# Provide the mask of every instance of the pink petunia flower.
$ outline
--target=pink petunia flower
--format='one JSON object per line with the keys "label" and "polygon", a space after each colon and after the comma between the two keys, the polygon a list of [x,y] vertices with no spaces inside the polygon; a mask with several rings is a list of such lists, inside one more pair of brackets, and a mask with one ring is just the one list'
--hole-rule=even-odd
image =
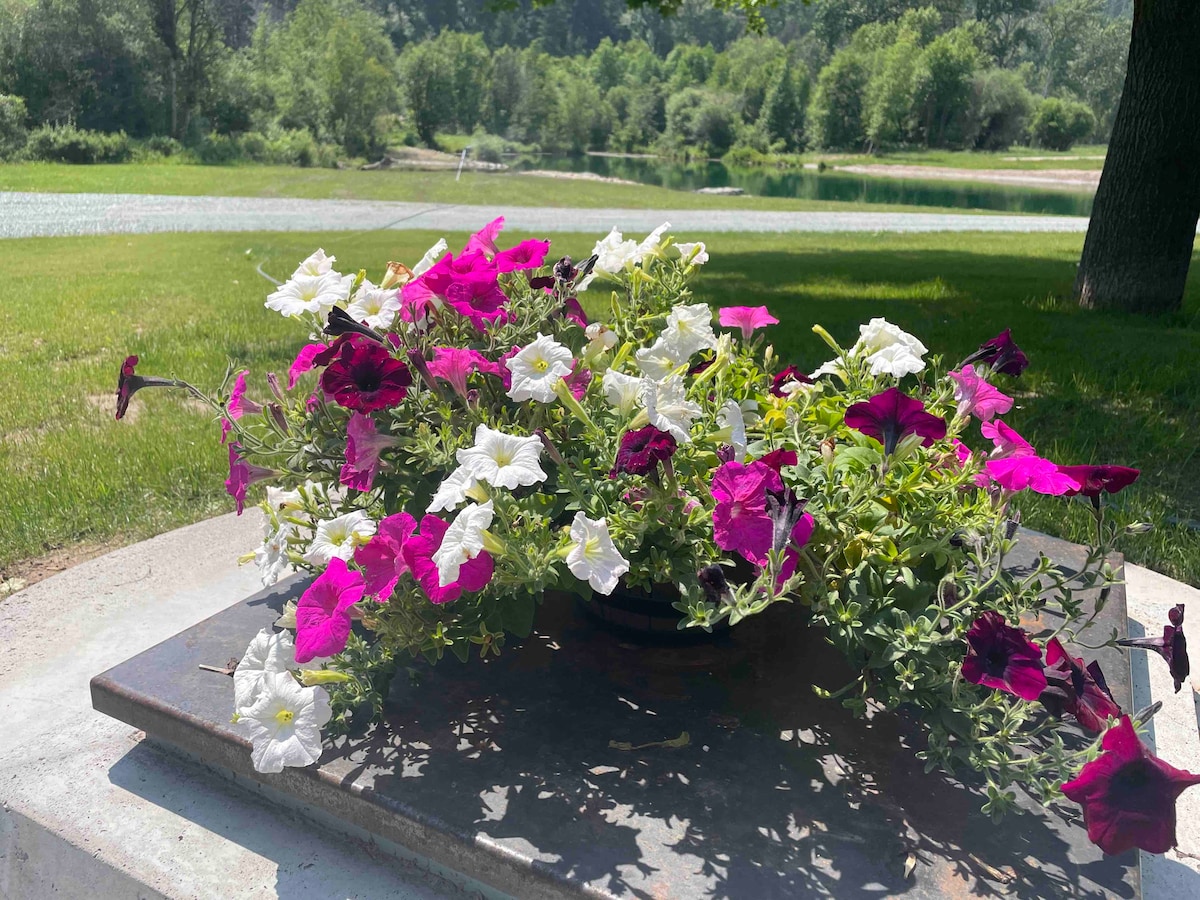
{"label": "pink petunia flower", "polygon": [[582,367],[579,360],[572,360],[571,369],[571,374],[564,378],[569,391],[576,400],[581,400],[586,393],[592,381],[592,373],[589,369]]}
{"label": "pink petunia flower", "polygon": [[527,240],[507,250],[495,254],[494,260],[498,273],[503,273],[541,267],[550,248],[550,242],[541,240]]}
{"label": "pink petunia flower", "polygon": [[445,304],[470,321],[475,328],[483,332],[493,322],[503,323],[508,317],[505,307],[509,299],[500,288],[497,282],[472,279],[454,282],[448,286],[445,296]]}
{"label": "pink petunia flower", "polygon": [[456,581],[444,586],[440,586],[438,568],[432,557],[440,547],[449,524],[436,516],[426,515],[420,522],[420,533],[408,538],[402,548],[403,557],[417,581],[431,601],[436,604],[448,603],[458,599],[464,591],[475,592],[483,589],[491,580],[494,573],[494,561],[488,551],[481,551],[478,555],[462,564]]}
{"label": "pink petunia flower", "polygon": [[778,323],[780,321],[771,315],[765,306],[752,307],[744,306],[737,307],[724,307],[719,310],[719,323],[724,326],[741,328],[743,341],[749,341],[753,332],[757,329]]}
{"label": "pink petunia flower", "polygon": [[452,347],[434,348],[434,358],[427,363],[430,373],[435,377],[451,385],[457,394],[463,398],[467,397],[467,379],[471,373],[488,371],[491,364],[482,354],[475,350]]}
{"label": "pink petunia flower", "polygon": [[387,435],[378,435],[375,421],[371,416],[357,412],[353,412],[347,424],[347,443],[345,455],[346,461],[340,472],[340,483],[354,490],[361,491],[370,491],[380,463],[380,453],[385,449],[396,444],[397,439]]}
{"label": "pink petunia flower", "polygon": [[815,521],[812,515],[805,512],[796,523],[790,534],[790,539],[784,555],[776,581],[777,590],[794,574],[799,562],[800,551],[810,540],[815,530]]}
{"label": "pink petunia flower", "polygon": [[1006,490],[1015,492],[1028,489],[1044,495],[1059,496],[1078,489],[1080,485],[1078,481],[1062,471],[1059,466],[1049,460],[1033,455],[1022,455],[988,460],[985,464],[986,474],[997,484]]}
{"label": "pink petunia flower", "polygon": [[315,658],[334,655],[344,650],[351,630],[350,610],[364,595],[364,580],[361,573],[349,570],[344,560],[334,556],[325,570],[308,588],[297,603],[296,616],[295,660],[299,665]]}
{"label": "pink petunia flower", "polygon": [[243,513],[247,488],[254,483],[274,477],[278,474],[274,471],[247,463],[241,456],[242,446],[235,441],[228,444],[229,466],[230,472],[225,484],[227,492],[235,500],[238,516]]}
{"label": "pink petunia flower", "polygon": [[957,413],[962,416],[974,416],[984,422],[989,422],[998,415],[1004,414],[1010,411],[1013,405],[1013,399],[998,390],[977,374],[973,366],[963,366],[960,370],[947,373],[955,382],[954,396],[958,404]]}
{"label": "pink petunia flower", "polygon": [[783,490],[779,474],[760,461],[745,465],[735,462],[726,462],[717,469],[713,477],[711,492],[717,502],[713,513],[714,539],[719,548],[738,552],[750,562],[763,566],[768,562],[767,555],[773,544],[774,523],[766,508],[766,494],[768,490]]}
{"label": "pink petunia flower", "polygon": [[984,422],[981,427],[982,436],[993,441],[994,449],[990,455],[990,459],[999,459],[1016,456],[1032,456],[1036,455],[1035,449],[1013,429],[1001,421]]}
{"label": "pink petunia flower", "polygon": [[314,360],[319,354],[328,349],[326,344],[310,343],[300,350],[288,371],[288,390],[292,390],[301,376],[314,368]]}
{"label": "pink petunia flower", "polygon": [[365,592],[381,603],[386,602],[394,590],[400,577],[411,569],[403,556],[403,548],[417,528],[415,517],[407,513],[389,515],[378,523],[376,532],[367,544],[356,547],[354,554],[355,562],[364,570]]}
{"label": "pink petunia flower", "polygon": [[248,414],[253,415],[262,412],[262,406],[246,397],[246,376],[249,370],[241,370],[236,377],[230,398],[226,405],[227,417],[223,417],[221,421],[221,443],[224,443],[232,427],[232,421],[237,420]]}
{"label": "pink petunia flower", "polygon": [[1083,729],[1097,735],[1103,730],[1108,719],[1121,717],[1122,711],[1111,695],[1098,662],[1094,660],[1085,667],[1082,659],[1071,656],[1058,638],[1052,638],[1046,646],[1045,670],[1048,686],[1039,697],[1039,701],[1056,715],[1067,713],[1073,716]]}
{"label": "pink petunia flower", "polygon": [[1076,778],[1062,785],[1061,790],[1068,799],[1081,804],[1089,839],[1106,854],[1115,855],[1136,847],[1150,853],[1164,853],[1176,845],[1176,800],[1186,788],[1200,783],[1200,775],[1174,768],[1151,753],[1141,742],[1128,716],[1123,716],[1118,724],[1104,733],[1101,756],[1085,764]]}
{"label": "pink petunia flower", "polygon": [[497,237],[503,229],[505,224],[505,218],[500,216],[487,224],[468,239],[463,251],[463,255],[474,253],[479,253],[490,259],[496,256],[499,252],[496,242]]}

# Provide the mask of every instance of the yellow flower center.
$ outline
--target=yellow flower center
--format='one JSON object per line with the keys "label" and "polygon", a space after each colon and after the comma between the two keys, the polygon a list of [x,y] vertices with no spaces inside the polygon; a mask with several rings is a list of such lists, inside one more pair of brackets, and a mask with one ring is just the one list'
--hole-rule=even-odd
{"label": "yellow flower center", "polygon": [[293,720],[295,715],[293,711],[286,709],[281,709],[275,716],[276,721],[281,725],[290,724]]}
{"label": "yellow flower center", "polygon": [[532,362],[533,369],[539,373],[543,373],[547,371],[549,367],[549,362],[544,358],[538,358]]}
{"label": "yellow flower center", "polygon": [[583,553],[584,557],[590,561],[594,561],[601,553],[601,542],[598,536],[591,536],[584,542]]}
{"label": "yellow flower center", "polygon": [[502,467],[512,464],[513,456],[507,448],[500,448],[496,450],[493,459],[497,466]]}

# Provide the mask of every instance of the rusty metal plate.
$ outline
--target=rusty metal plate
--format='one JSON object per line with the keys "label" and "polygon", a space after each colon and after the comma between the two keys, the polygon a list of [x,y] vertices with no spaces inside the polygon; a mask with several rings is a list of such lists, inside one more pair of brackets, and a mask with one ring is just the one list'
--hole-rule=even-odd
{"label": "rusty metal plate", "polygon": [[[261,783],[287,796],[518,898],[597,897],[795,898],[808,896],[945,898],[974,896],[1135,898],[1140,895],[1136,851],[1108,859],[1088,842],[1075,806],[1033,811],[994,824],[978,810],[983,800],[974,786],[922,771],[920,727],[890,714],[857,721],[836,704],[818,699],[808,686],[838,687],[850,677],[845,664],[791,608],[775,608],[726,634],[710,647],[655,649],[632,646],[586,622],[567,597],[548,597],[539,612],[535,635],[497,659],[423,667],[420,685],[398,675],[384,723],[328,745],[319,767],[264,776],[252,772],[248,745],[231,730],[232,681],[198,665],[225,666],[304,584],[295,581],[246,600],[93,679],[93,706],[207,762],[223,773]],[[1039,549],[1066,566],[1078,564],[1083,550],[1053,539],[1027,534],[1014,565],[1028,563]],[[1118,703],[1130,704],[1129,666],[1117,653],[1101,658]],[[1125,627],[1125,593],[1117,589],[1102,616],[1098,634]],[[685,746],[662,746],[686,732]]]}

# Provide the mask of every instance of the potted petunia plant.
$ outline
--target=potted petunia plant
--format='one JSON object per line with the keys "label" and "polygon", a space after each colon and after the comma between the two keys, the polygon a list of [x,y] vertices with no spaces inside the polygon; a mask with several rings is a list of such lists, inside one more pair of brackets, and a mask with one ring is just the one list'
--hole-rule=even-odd
{"label": "potted petunia plant", "polygon": [[[1063,466],[1043,457],[1002,419],[1013,407],[1002,381],[1019,377],[1029,362],[1006,330],[948,371],[917,338],[883,319],[871,319],[848,347],[814,325],[833,357],[809,375],[777,357],[768,335],[778,321],[765,307],[712,308],[692,295],[691,282],[709,258],[704,243],[674,243],[665,225],[638,242],[612,230],[585,261],[548,260],[549,242],[529,240],[501,250],[501,218],[474,234],[457,256],[441,241],[412,266],[390,262],[378,281],[336,271],[334,258],[318,250],[266,299],[266,308],[295,320],[304,343],[284,379],[265,372],[257,401],[242,370],[211,396],[182,381],[139,375],[132,355],[120,369],[117,418],[143,387],[183,387],[212,406],[230,464],[226,487],[240,512],[260,481],[267,528],[261,545],[248,553],[268,586],[293,569],[312,579],[275,627],[254,635],[234,675],[234,711],[260,772],[317,762],[324,731],[344,729],[358,706],[380,712],[390,678],[402,664],[501,653],[509,636],[527,636],[547,591],[574,592],[591,604],[650,609],[649,619],[690,635],[728,628],[782,601],[804,608],[794,627],[822,629],[859,675],[829,697],[852,710],[916,708],[928,732],[927,766],[978,770],[986,780],[986,809],[998,816],[1014,803],[1016,783],[1048,803],[1065,797],[1082,804],[1090,837],[1110,854],[1135,846],[1159,853],[1174,844],[1174,798],[1199,779],[1151,756],[1135,732],[1148,716],[1119,709],[1097,664],[1073,654],[1117,578],[1107,560],[1120,531],[1105,515],[1104,497],[1132,484],[1139,472],[1120,466]],[[1014,540],[1013,499],[1024,490],[1072,498],[1095,520],[1096,541],[1081,572],[1064,572],[1043,556],[1029,573],[1004,566]],[[1106,641],[1160,653],[1180,685],[1188,670],[1181,606],[1159,638]],[[1059,614],[1055,630],[1031,632],[1022,626],[1049,609]],[[1092,738],[1063,740],[1068,725]]]}

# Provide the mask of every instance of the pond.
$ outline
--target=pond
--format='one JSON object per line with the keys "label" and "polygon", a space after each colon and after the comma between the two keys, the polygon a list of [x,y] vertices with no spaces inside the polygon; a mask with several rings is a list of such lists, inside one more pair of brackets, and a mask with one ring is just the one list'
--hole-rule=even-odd
{"label": "pond", "polygon": [[924,206],[996,211],[1012,213],[1089,216],[1092,204],[1092,194],[1079,191],[1049,190],[980,183],[961,183],[935,180],[897,179],[802,169],[777,170],[754,167],[731,167],[719,162],[685,163],[661,158],[547,155],[516,161],[514,168],[585,172],[689,192],[702,187],[739,187],[749,195],[856,203]]}

